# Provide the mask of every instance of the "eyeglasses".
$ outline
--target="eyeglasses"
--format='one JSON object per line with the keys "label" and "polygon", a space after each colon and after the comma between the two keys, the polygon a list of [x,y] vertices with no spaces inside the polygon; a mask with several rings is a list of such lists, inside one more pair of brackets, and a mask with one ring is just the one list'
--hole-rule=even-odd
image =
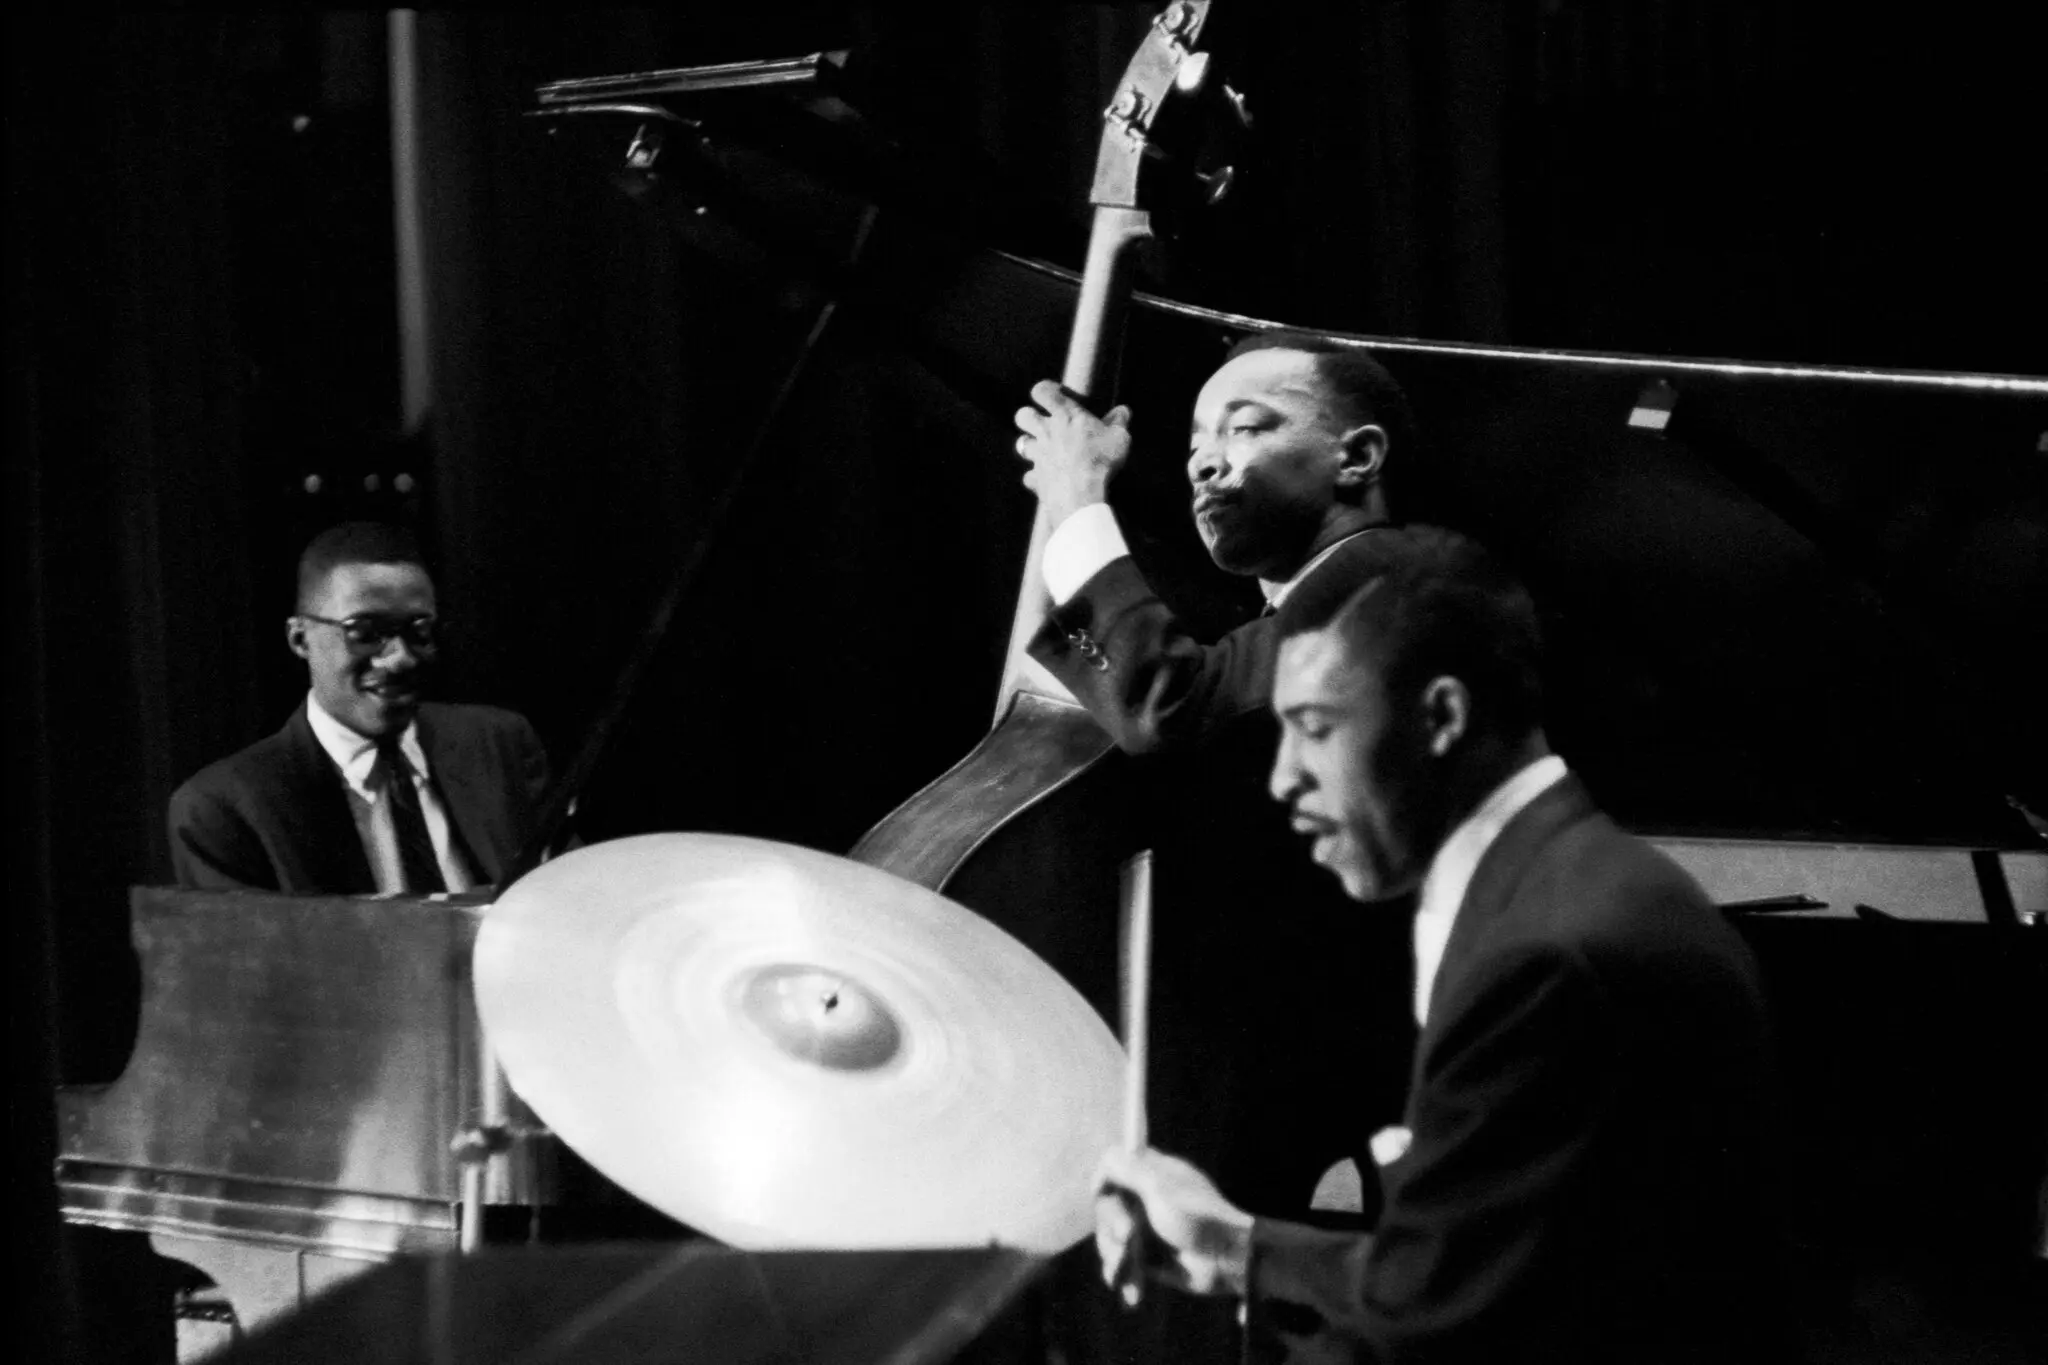
{"label": "eyeglasses", "polygon": [[379,650],[393,637],[402,637],[411,649],[424,652],[435,650],[441,642],[445,628],[435,615],[406,616],[365,614],[338,619],[298,612],[298,619],[338,627],[351,648],[367,652]]}

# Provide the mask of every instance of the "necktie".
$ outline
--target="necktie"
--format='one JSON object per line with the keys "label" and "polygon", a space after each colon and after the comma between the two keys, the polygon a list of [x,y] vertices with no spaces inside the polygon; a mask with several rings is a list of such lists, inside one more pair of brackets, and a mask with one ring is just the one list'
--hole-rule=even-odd
{"label": "necktie", "polygon": [[407,890],[416,894],[446,891],[446,886],[423,814],[413,768],[400,747],[396,735],[379,740],[377,764],[382,773],[383,790],[390,803],[392,821]]}

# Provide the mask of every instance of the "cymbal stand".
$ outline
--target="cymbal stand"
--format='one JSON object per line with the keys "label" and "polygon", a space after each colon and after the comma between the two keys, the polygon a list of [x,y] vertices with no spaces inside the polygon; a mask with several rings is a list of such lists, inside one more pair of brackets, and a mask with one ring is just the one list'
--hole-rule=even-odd
{"label": "cymbal stand", "polygon": [[459,1248],[465,1254],[479,1250],[485,1243],[485,1210],[492,1205],[521,1205],[536,1210],[550,1199],[549,1165],[542,1158],[553,1132],[538,1122],[513,1092],[480,1021],[476,1021],[477,1088],[474,1121],[459,1130],[450,1145],[461,1170]]}

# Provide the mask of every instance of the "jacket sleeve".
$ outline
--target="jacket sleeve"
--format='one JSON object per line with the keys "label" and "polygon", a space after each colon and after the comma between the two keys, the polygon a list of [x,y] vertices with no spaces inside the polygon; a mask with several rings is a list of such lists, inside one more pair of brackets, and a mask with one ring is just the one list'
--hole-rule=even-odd
{"label": "jacket sleeve", "polygon": [[1261,619],[1236,629],[1211,646],[1198,642],[1148,585],[1129,556],[1113,561],[1088,580],[1072,600],[1053,610],[1029,651],[1075,695],[1125,752],[1143,753],[1198,744],[1222,722],[1268,705],[1272,680],[1271,621]]}
{"label": "jacket sleeve", "polygon": [[515,713],[512,745],[516,761],[516,773],[529,823],[537,817],[551,782],[551,771],[547,752],[530,722]]}
{"label": "jacket sleeve", "polygon": [[[534,727],[522,714],[506,711],[499,744],[504,804],[513,836],[511,848],[502,855],[509,861],[539,832],[539,824],[553,780],[548,754]],[[582,846],[582,839],[573,832],[573,827],[560,852]]]}
{"label": "jacket sleeve", "polygon": [[1352,1356],[1399,1362],[1515,1357],[1514,1342],[1567,1309],[1573,1235],[1561,1219],[1604,1119],[1612,1088],[1599,988],[1589,969],[1562,950],[1534,948],[1501,963],[1468,993],[1424,1056],[1410,1115],[1415,1139],[1407,1154],[1382,1169],[1387,1201],[1375,1233],[1368,1239],[1264,1220],[1255,1223],[1251,1272],[1252,1319],[1283,1335],[1288,1325],[1325,1351],[1337,1342]]}
{"label": "jacket sleeve", "polygon": [[174,792],[168,807],[167,822],[174,878],[178,886],[209,890],[261,889],[279,890],[279,881],[273,863],[255,830],[224,794],[196,783],[187,783]]}

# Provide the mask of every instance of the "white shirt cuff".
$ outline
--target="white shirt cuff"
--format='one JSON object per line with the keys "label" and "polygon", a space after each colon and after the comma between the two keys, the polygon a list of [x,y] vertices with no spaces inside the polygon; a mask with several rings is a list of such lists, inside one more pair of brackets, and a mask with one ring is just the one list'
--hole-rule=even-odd
{"label": "white shirt cuff", "polygon": [[1126,556],[1130,552],[1108,503],[1093,503],[1078,509],[1059,524],[1047,539],[1042,560],[1042,573],[1054,605],[1065,605],[1086,582],[1113,560]]}

